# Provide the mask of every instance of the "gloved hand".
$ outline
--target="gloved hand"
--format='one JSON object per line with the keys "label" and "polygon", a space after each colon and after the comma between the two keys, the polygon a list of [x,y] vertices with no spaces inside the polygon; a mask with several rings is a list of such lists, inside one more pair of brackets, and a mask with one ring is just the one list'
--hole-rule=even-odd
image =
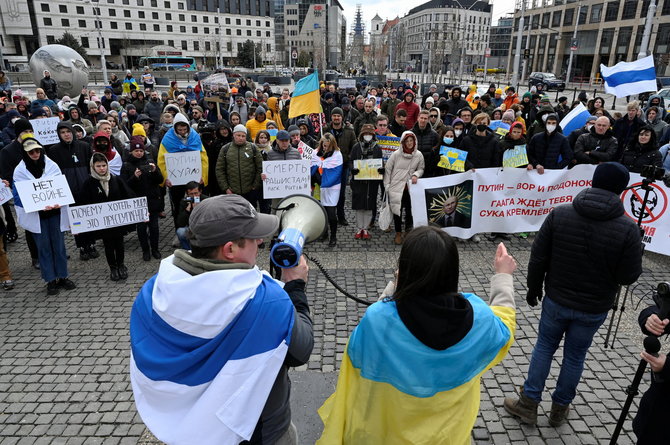
{"label": "gloved hand", "polygon": [[381,167],[383,168],[379,168],[377,169],[378,173],[383,175],[385,172],[385,168]]}
{"label": "gloved hand", "polygon": [[541,300],[543,296],[541,291],[533,290],[529,290],[527,294],[526,300],[529,306],[534,307],[538,304],[538,301],[542,301]]}
{"label": "gloved hand", "polygon": [[360,170],[356,168],[353,168],[352,171],[353,175],[358,175],[360,172]]}

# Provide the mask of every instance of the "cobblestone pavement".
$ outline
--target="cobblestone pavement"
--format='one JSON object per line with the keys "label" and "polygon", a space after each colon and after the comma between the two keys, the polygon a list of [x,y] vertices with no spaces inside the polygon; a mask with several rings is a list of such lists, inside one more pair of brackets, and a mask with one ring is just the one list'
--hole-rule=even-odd
{"label": "cobblestone pavement", "polygon": [[[39,273],[31,268],[23,235],[8,248],[17,288],[0,296],[0,444],[141,444],[158,443],[146,430],[135,410],[128,375],[129,342],[128,322],[131,305],[140,285],[157,270],[158,261],[144,262],[134,233],[126,237],[126,251],[130,277],[126,282],[110,282],[104,256],[85,262],[79,260],[71,236],[67,236],[71,277],[78,285],[77,289],[48,298]],[[649,253],[645,259],[645,272],[634,292],[634,304],[628,303],[614,349],[603,349],[607,323],[602,327],[588,356],[582,382],[567,424],[557,429],[549,426],[545,415],[550,409],[549,395],[555,384],[558,368],[555,364],[549,377],[538,427],[528,427],[520,424],[503,411],[502,402],[505,395],[513,394],[524,379],[537,332],[539,307],[529,308],[525,302],[526,266],[532,241],[515,238],[506,244],[521,266],[516,274],[518,327],[515,345],[503,363],[485,375],[482,382],[481,411],[472,434],[475,443],[585,444],[608,443],[625,398],[624,390],[636,370],[642,338],[634,322],[637,312],[635,304],[649,302],[648,289],[660,280],[670,280],[669,258]],[[301,443],[310,444],[319,436],[321,426],[316,410],[332,390],[346,340],[366,309],[336,291],[312,265],[308,290],[314,320],[315,348],[308,364],[292,372],[294,396],[293,412],[301,434]],[[339,229],[337,249],[329,249],[322,241],[309,246],[308,251],[319,259],[341,286],[361,297],[374,299],[392,276],[399,248],[392,244],[392,235],[373,230],[373,240],[366,242],[353,240],[354,229],[350,226]],[[461,288],[486,298],[495,244],[484,240],[481,244],[461,243]],[[161,220],[161,242],[163,256],[170,254],[172,220]],[[633,443],[629,420],[619,443]],[[267,250],[259,255],[259,263],[267,268]],[[648,381],[646,377],[641,390],[647,389]],[[630,412],[637,412],[637,399]]]}

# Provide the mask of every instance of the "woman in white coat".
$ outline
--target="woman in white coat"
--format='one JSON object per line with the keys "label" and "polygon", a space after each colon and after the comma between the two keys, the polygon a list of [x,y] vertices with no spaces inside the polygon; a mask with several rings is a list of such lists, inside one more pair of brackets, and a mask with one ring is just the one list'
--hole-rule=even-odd
{"label": "woman in white coat", "polygon": [[320,185],[320,200],[327,213],[330,227],[330,234],[329,247],[334,247],[336,244],[337,221],[336,209],[340,195],[341,181],[343,165],[343,157],[337,144],[337,141],[333,135],[329,133],[325,133],[320,140],[318,146],[316,155],[313,154],[311,168],[312,182]]}
{"label": "woman in white coat", "polygon": [[51,177],[61,175],[61,171],[57,164],[47,157],[44,149],[36,139],[30,137],[23,140],[22,160],[14,171],[14,186],[13,191],[18,222],[24,229],[32,233],[38,248],[39,263],[42,277],[47,283],[47,295],[57,295],[60,287],[69,290],[76,288],[74,283],[68,279],[67,260],[63,232],[69,230],[68,206],[47,206],[43,210],[32,212],[26,212],[16,189],[16,184],[22,181],[31,181],[43,177]]}
{"label": "woman in white coat", "polygon": [[[411,131],[405,131],[401,136],[399,149],[392,153],[385,166],[384,183],[392,212],[394,216],[395,236],[394,243],[398,245],[402,244],[405,235],[413,226],[408,184],[410,179],[414,185],[423,174],[425,166],[423,155],[417,149],[417,138]],[[402,232],[402,214],[405,210],[405,232]]]}

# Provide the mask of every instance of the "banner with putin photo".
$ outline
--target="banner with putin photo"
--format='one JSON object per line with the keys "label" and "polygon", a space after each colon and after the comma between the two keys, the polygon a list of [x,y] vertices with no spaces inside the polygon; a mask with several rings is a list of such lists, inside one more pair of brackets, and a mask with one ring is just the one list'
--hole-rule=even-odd
{"label": "banner with putin photo", "polygon": [[[410,184],[410,195],[415,226],[433,224],[443,227],[451,236],[467,239],[478,233],[514,233],[538,231],[547,215],[557,206],[571,203],[576,195],[583,190],[590,187],[595,165],[579,165],[570,170],[547,170],[541,175],[536,171],[517,168],[490,168],[433,178],[419,179],[416,185]],[[644,202],[645,192],[640,174],[631,173],[629,188],[620,194],[625,214],[637,223],[642,215],[641,226],[644,231],[643,241],[649,251],[670,255],[670,215],[668,209],[669,189],[661,180],[650,184],[646,203]]]}

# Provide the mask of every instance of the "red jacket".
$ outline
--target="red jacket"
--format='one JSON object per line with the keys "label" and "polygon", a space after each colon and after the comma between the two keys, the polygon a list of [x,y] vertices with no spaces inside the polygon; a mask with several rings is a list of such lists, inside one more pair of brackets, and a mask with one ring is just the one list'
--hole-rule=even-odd
{"label": "red jacket", "polygon": [[[404,109],[407,113],[407,118],[405,122],[405,126],[407,130],[411,130],[416,122],[417,122],[420,109],[419,105],[414,102],[415,94],[410,90],[405,93],[402,102],[397,105],[395,111],[400,109]],[[408,103],[404,99],[407,95],[411,95],[413,100]]]}

